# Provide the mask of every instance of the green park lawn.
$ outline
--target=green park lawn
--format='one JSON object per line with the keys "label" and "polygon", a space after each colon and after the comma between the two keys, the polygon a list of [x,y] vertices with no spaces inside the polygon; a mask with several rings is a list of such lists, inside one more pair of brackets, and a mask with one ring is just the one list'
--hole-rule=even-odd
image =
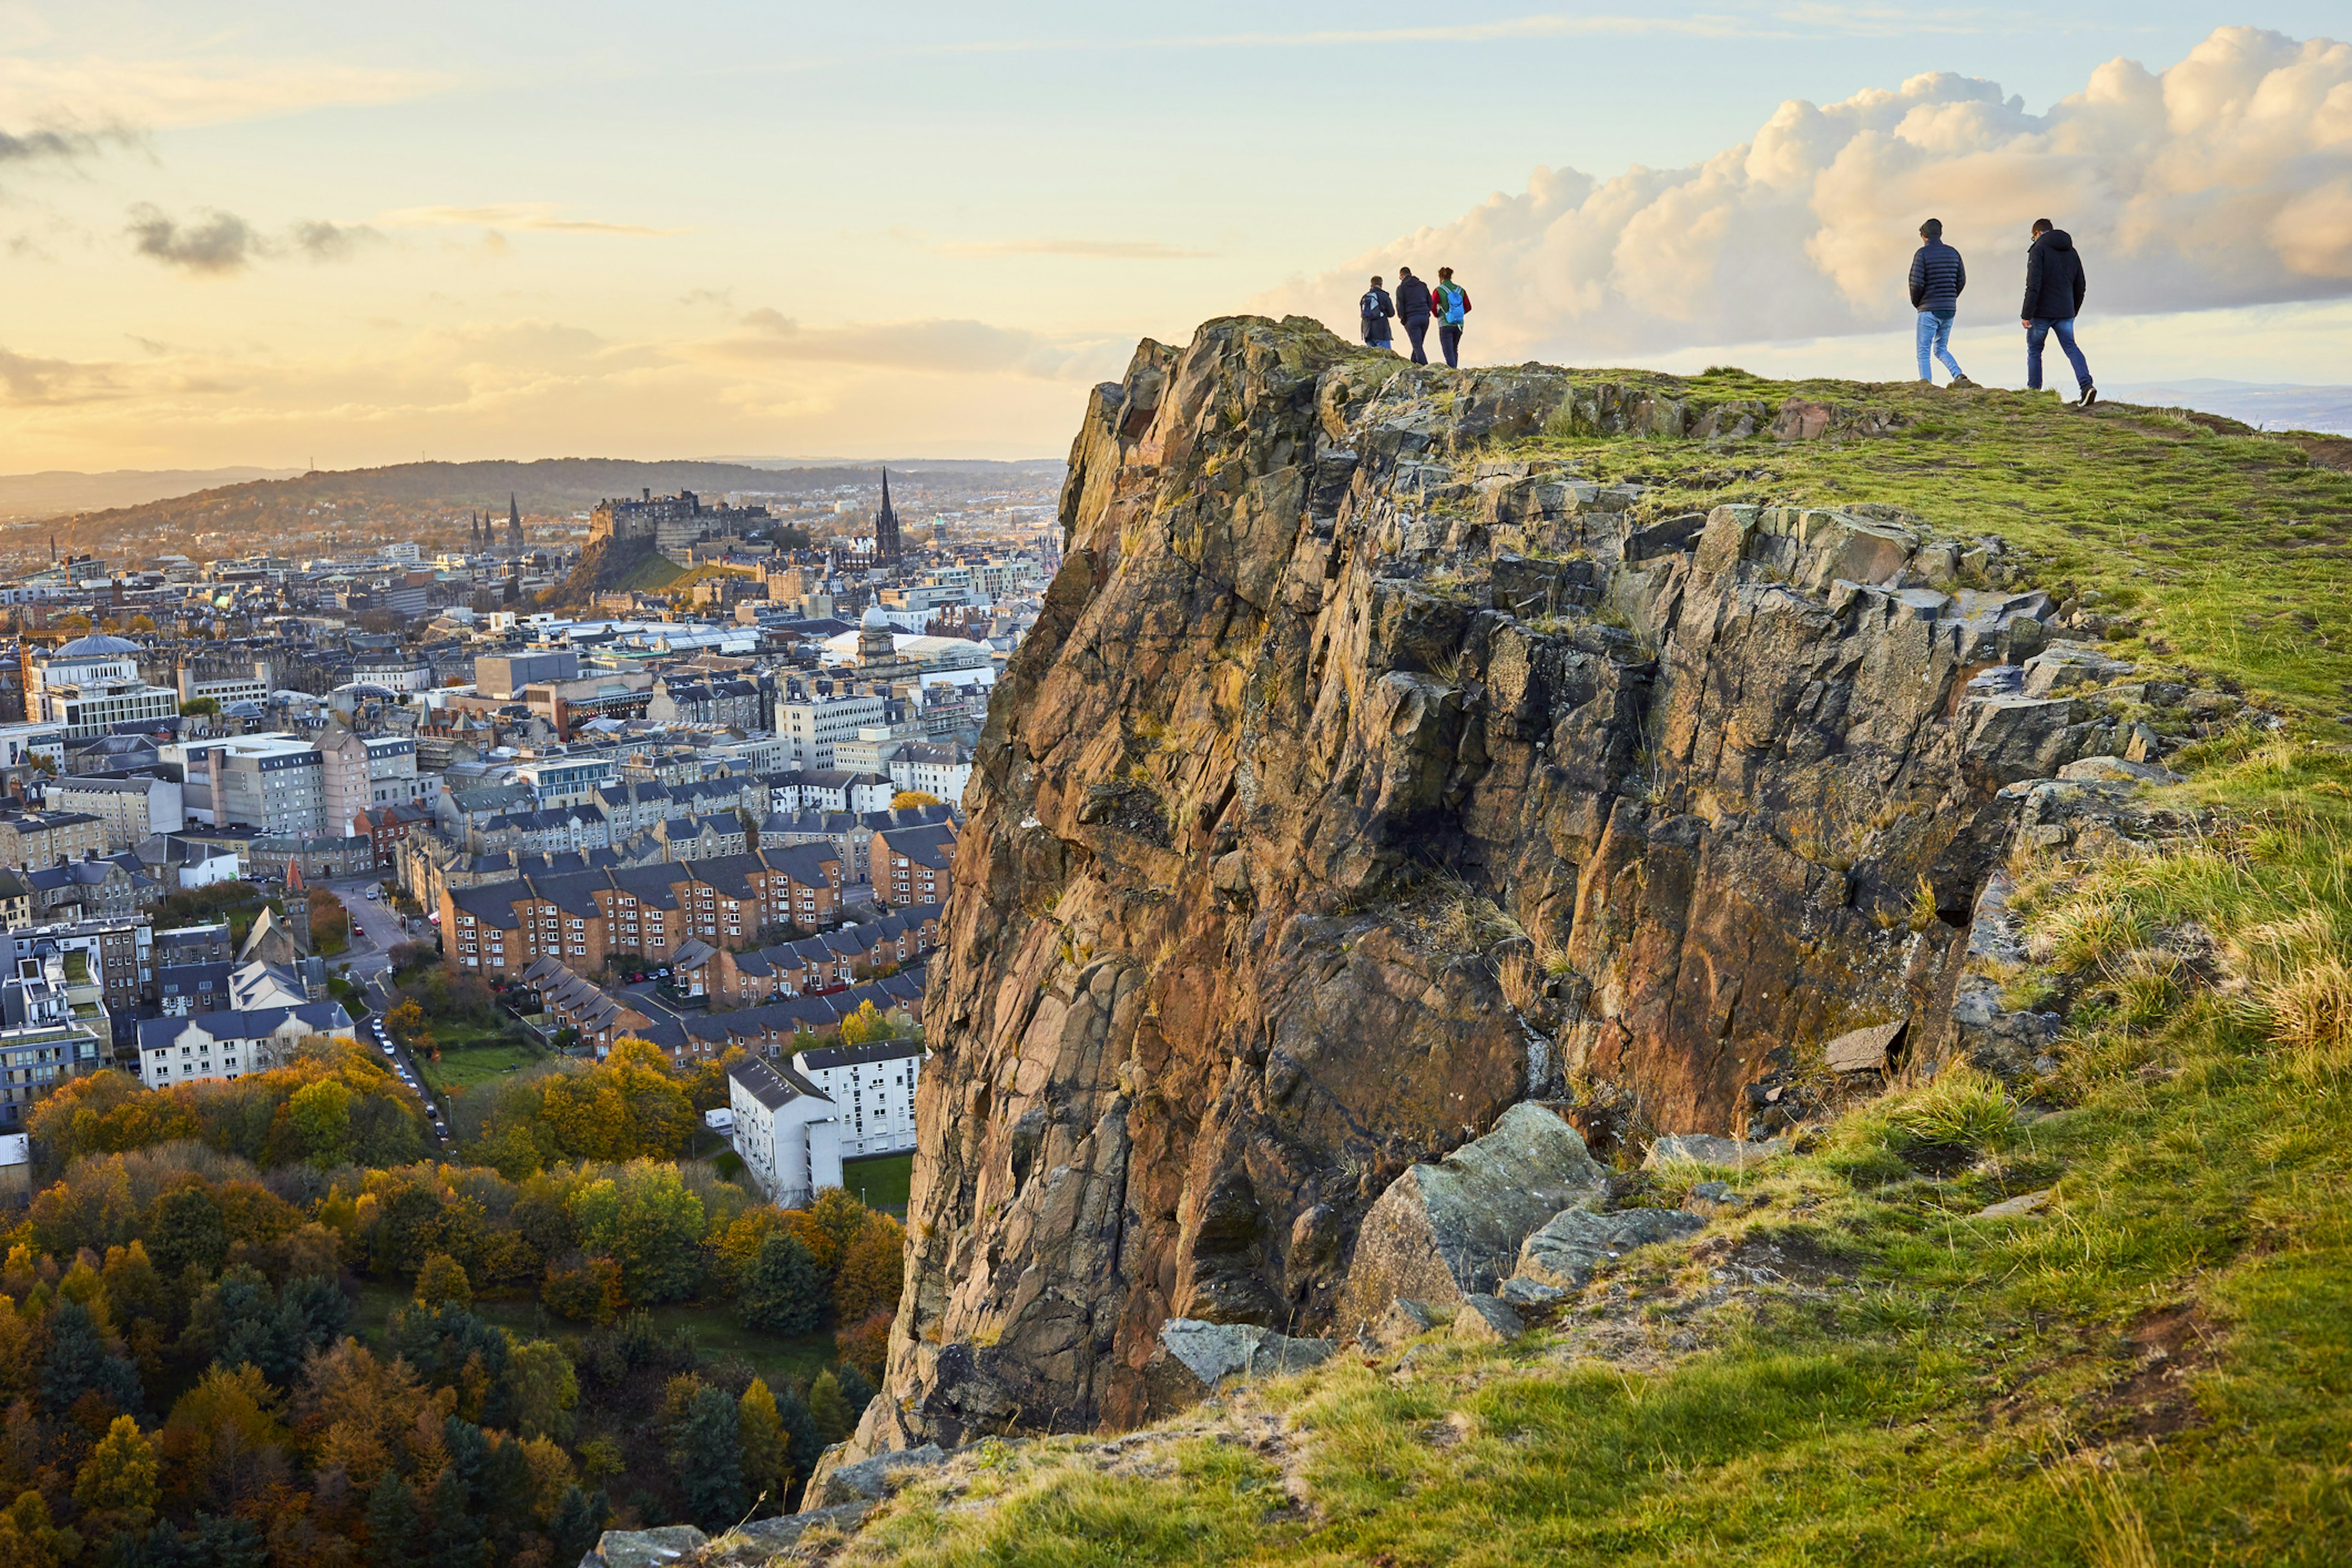
{"label": "green park lawn", "polygon": [[886,1211],[904,1219],[909,1202],[912,1160],[911,1152],[844,1161],[842,1188],[873,1208]]}
{"label": "green park lawn", "polygon": [[477,1086],[518,1071],[538,1059],[540,1053],[532,1047],[498,1029],[445,1026],[435,1030],[442,1053],[438,1061],[420,1058],[417,1067],[428,1084],[442,1094],[462,1093]]}

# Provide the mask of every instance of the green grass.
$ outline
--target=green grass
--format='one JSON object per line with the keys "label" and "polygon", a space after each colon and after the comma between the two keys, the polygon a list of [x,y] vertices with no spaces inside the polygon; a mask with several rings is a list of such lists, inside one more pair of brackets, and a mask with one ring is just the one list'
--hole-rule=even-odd
{"label": "green grass", "polygon": [[[1591,478],[1664,483],[1664,511],[1729,500],[1900,503],[1944,535],[1997,532],[2032,553],[2031,584],[2094,592],[2137,624],[2115,651],[2234,680],[2294,722],[2273,735],[2244,729],[2173,757],[2188,780],[2151,796],[2197,826],[2158,853],[2084,865],[2021,859],[2016,909],[2042,956],[2011,988],[2074,1000],[2049,1079],[2007,1088],[1967,1071],[1848,1113],[1815,1149],[1731,1177],[1757,1204],[1688,1244],[1634,1252],[1609,1267],[1556,1322],[1500,1351],[1426,1339],[1407,1368],[1354,1354],[1180,1418],[1143,1464],[1105,1460],[1092,1438],[1010,1447],[955,1484],[910,1490],[848,1549],[844,1562],[1460,1565],[1734,1563],[2340,1563],[2352,1535],[2352,745],[2329,720],[2352,694],[2352,479],[2311,466],[2295,445],[2135,410],[2065,411],[2051,399],[1822,384],[1769,385],[1733,373],[1678,384],[1701,400],[1806,395],[1898,407],[1912,422],[1889,437],[1785,446],[1543,438],[1522,450],[1571,459]],[[1767,1243],[1819,1263],[1814,1279],[1720,1300],[1725,1253]],[[2045,1191],[2046,1206],[2016,1218],[1978,1218],[1995,1201]]]}
{"label": "green grass", "polygon": [[508,1075],[541,1059],[541,1052],[494,1026],[486,1027],[436,1027],[434,1033],[442,1051],[441,1060],[419,1059],[417,1066],[428,1085],[444,1093],[461,1093],[481,1083]]}
{"label": "green grass", "polygon": [[909,1200],[913,1156],[909,1153],[847,1160],[843,1163],[843,1188],[848,1193],[860,1197],[870,1207],[885,1209],[904,1218]]}
{"label": "green grass", "polygon": [[[646,1309],[665,1335],[681,1327],[691,1329],[705,1357],[740,1356],[774,1386],[781,1380],[803,1390],[821,1373],[838,1363],[830,1333],[787,1337],[746,1329],[736,1320],[730,1304],[673,1303]],[[583,1326],[544,1312],[533,1300],[478,1299],[471,1310],[485,1321],[521,1337],[571,1340],[585,1331]],[[373,1349],[382,1350],[389,1312],[410,1302],[410,1290],[384,1280],[361,1279],[353,1331]]]}
{"label": "green grass", "polygon": [[1542,437],[1516,446],[1513,455],[1568,458],[1598,482],[1639,479],[1660,486],[1663,510],[1696,510],[1725,501],[1895,504],[1915,512],[1939,537],[1996,533],[2031,553],[2032,584],[2096,594],[2095,608],[2128,616],[2135,630],[2115,645],[2121,656],[2167,660],[2231,678],[2310,713],[2332,715],[2352,705],[2352,476],[2314,464],[2296,443],[2280,435],[2220,433],[2170,413],[2106,405],[2083,414],[2046,395],[1986,390],[1958,395],[1906,384],[1768,383],[1733,372],[1685,379],[1626,372],[1576,373],[1576,382],[1647,383],[1702,405],[1754,397],[1775,406],[1787,396],[1894,409],[1906,422],[1886,436],[1777,444],[1763,438],[1712,448],[1699,442]]}
{"label": "green grass", "polygon": [[657,552],[650,552],[615,577],[611,591],[657,592],[671,588],[687,574],[685,570]]}

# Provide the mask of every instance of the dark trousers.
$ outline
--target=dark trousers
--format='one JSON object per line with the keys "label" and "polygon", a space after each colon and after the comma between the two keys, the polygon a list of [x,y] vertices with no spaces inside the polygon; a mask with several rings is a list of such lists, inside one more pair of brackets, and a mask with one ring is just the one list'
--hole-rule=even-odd
{"label": "dark trousers", "polygon": [[1439,336],[1445,362],[1449,368],[1458,368],[1458,349],[1463,331],[1461,325],[1441,325]]}
{"label": "dark trousers", "polygon": [[1412,344],[1411,362],[1416,364],[1429,363],[1424,347],[1424,336],[1429,326],[1430,317],[1403,317],[1402,323]]}
{"label": "dark trousers", "polygon": [[2074,341],[2074,319],[2035,319],[2027,331],[2028,370],[2028,388],[2039,390],[2042,384],[2042,356],[2046,337],[2054,331],[2081,388],[2093,385],[2093,378],[2085,358]]}

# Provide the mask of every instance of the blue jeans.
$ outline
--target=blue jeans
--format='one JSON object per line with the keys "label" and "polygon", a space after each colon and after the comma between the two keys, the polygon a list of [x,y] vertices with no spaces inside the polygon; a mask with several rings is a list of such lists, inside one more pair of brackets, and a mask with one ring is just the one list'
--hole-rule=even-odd
{"label": "blue jeans", "polygon": [[2074,333],[2074,318],[2062,319],[2034,319],[2027,331],[2027,384],[2029,389],[2040,389],[2042,383],[2042,351],[2047,335],[2054,331],[2081,388],[2093,386],[2093,378],[2084,356],[2075,343]]}
{"label": "blue jeans", "polygon": [[1917,315],[1916,332],[1917,378],[1923,382],[1932,382],[1930,358],[1931,351],[1953,378],[1962,378],[1965,374],[1948,349],[1955,311],[1921,310]]}

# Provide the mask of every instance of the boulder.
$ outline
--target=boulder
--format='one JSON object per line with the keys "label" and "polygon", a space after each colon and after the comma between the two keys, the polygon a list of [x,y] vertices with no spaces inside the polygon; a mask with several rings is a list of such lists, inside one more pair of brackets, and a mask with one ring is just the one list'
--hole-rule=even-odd
{"label": "boulder", "polygon": [[1705,1227],[1703,1216],[1677,1209],[1634,1208],[1602,1215],[1581,1209],[1567,1210],[1528,1237],[1520,1252],[1516,1277],[1567,1290],[1582,1288],[1598,1264],[1640,1247],[1690,1235]]}
{"label": "boulder", "polygon": [[1888,1068],[1892,1053],[1908,1028],[1908,1018],[1854,1029],[1830,1040],[1823,1048],[1826,1066],[1834,1072],[1884,1072]]}
{"label": "boulder", "polygon": [[1192,1319],[1170,1319],[1160,1326],[1158,1346],[1143,1368],[1148,1413],[1155,1417],[1186,1408],[1234,1384],[1307,1370],[1326,1362],[1339,1349],[1335,1341],[1290,1337],[1257,1325],[1213,1323]]}
{"label": "boulder", "polygon": [[2058,772],[2058,779],[2068,782],[2137,783],[2159,785],[2179,783],[2179,775],[2158,764],[2146,761],[2136,761],[2111,755],[2083,757],[2062,766]]}
{"label": "boulder", "polygon": [[914,1448],[885,1452],[859,1461],[828,1467],[825,1461],[843,1447],[835,1444],[820,1460],[803,1493],[800,1513],[810,1516],[821,1510],[849,1504],[869,1504],[887,1496],[893,1488],[909,1479],[906,1472],[935,1467],[944,1462],[946,1454],[935,1445],[926,1444]]}
{"label": "boulder", "polygon": [[1490,1345],[1507,1344],[1526,1333],[1526,1324],[1512,1306],[1495,1296],[1480,1293],[1465,1297],[1451,1328],[1452,1338],[1472,1343]]}
{"label": "boulder", "polygon": [[1370,1345],[1381,1350],[1393,1350],[1435,1327],[1435,1317],[1421,1303],[1406,1300],[1391,1301],[1387,1309],[1367,1335]]}
{"label": "boulder", "polygon": [[751,1547],[750,1560],[766,1563],[797,1543],[810,1528],[827,1527],[847,1533],[857,1527],[873,1506],[872,1501],[859,1500],[752,1521],[740,1526],[720,1538],[716,1544],[720,1550],[740,1545]]}
{"label": "boulder", "polygon": [[2076,688],[2108,686],[2132,672],[2133,667],[2129,662],[2116,659],[2084,643],[2063,640],[2053,642],[2025,662],[2025,693],[2040,699]]}
{"label": "boulder", "polygon": [[664,1568],[703,1548],[709,1542],[703,1531],[690,1525],[672,1525],[636,1531],[607,1531],[602,1534],[595,1548],[583,1558],[580,1568]]}
{"label": "boulder", "polygon": [[1595,1190],[1605,1173],[1591,1157],[1580,1134],[1555,1112],[1532,1102],[1508,1109],[1489,1131],[1433,1164],[1413,1164],[1391,1184],[1366,1215],[1335,1319],[1343,1331],[1362,1335],[1394,1300],[1408,1299],[1439,1309],[1456,1306],[1469,1294],[1488,1292],[1511,1271],[1521,1242],[1549,1218]]}
{"label": "boulder", "polygon": [[1652,1142],[1642,1167],[1653,1170],[1669,1163],[1679,1161],[1738,1169],[1789,1152],[1791,1146],[1789,1140],[1777,1138],[1748,1142],[1700,1133],[1662,1135]]}
{"label": "boulder", "polygon": [[2053,1189],[2042,1189],[1992,1204],[1980,1210],[1975,1217],[1983,1218],[2021,1217],[2046,1206],[2053,1195]]}
{"label": "boulder", "polygon": [[1546,1308],[1564,1299],[1568,1293],[1557,1287],[1536,1280],[1516,1277],[1502,1282],[1496,1289],[1496,1296],[1509,1305],[1523,1311]]}

